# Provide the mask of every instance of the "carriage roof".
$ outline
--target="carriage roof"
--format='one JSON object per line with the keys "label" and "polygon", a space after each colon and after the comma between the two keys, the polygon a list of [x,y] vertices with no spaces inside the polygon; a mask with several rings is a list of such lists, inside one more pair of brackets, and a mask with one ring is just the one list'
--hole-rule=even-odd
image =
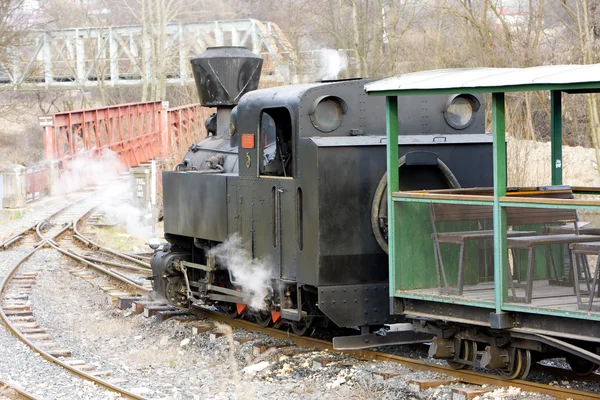
{"label": "carriage roof", "polygon": [[600,90],[600,64],[588,65],[553,65],[524,68],[467,68],[434,70],[409,73],[376,81],[365,85],[365,90],[368,94],[377,95],[406,95],[413,94],[458,93],[466,91],[471,93],[480,92],[484,93],[497,92],[525,91],[542,90],[558,90],[568,92],[592,92]]}

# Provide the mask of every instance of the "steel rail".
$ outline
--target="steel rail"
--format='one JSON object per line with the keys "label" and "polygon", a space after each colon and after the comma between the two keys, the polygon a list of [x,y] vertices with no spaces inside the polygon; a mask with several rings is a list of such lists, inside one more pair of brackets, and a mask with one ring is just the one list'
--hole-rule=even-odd
{"label": "steel rail", "polygon": [[[64,212],[65,210],[93,197],[96,193],[94,192],[77,200],[67,205],[56,212],[47,217],[43,220],[39,222],[35,225],[35,230],[38,237],[41,241],[48,238],[44,237],[41,232],[41,227],[44,222],[49,222],[58,215]],[[55,235],[49,239],[54,239],[65,231],[65,228]]]}
{"label": "steel rail", "polygon": [[[23,335],[18,329],[14,327],[13,323],[9,320],[2,307],[0,307],[0,317],[4,326],[22,342],[28,346],[46,360],[62,367],[66,369],[73,374],[85,379],[93,382],[107,389],[115,392],[129,399],[144,400],[144,398],[126,390],[118,387],[94,376],[71,366],[50,354]],[[3,296],[7,289],[10,282],[20,266],[47,243],[56,249],[59,249],[45,240],[39,244],[32,250],[19,259],[4,278],[0,286],[0,294]],[[65,252],[61,248],[60,252]]]}
{"label": "steel rail", "polygon": [[81,257],[91,262],[108,265],[119,268],[123,269],[127,269],[140,272],[146,273],[147,274],[152,272],[146,268],[138,267],[114,262],[109,260],[105,260],[98,258],[90,256],[83,256]]}
{"label": "steel rail", "polygon": [[104,274],[108,275],[117,280],[121,282],[134,287],[142,294],[148,294],[150,290],[137,283],[126,276],[98,265],[86,260],[82,257],[75,253],[61,248],[56,244],[51,242],[47,242],[50,246],[61,253],[74,259],[89,266],[98,271]]}
{"label": "steel rail", "polygon": [[78,227],[80,223],[82,223],[83,219],[92,212],[93,212],[96,207],[89,212],[89,213],[80,217],[73,225],[74,237],[85,243],[86,245],[94,247],[120,258],[124,259],[137,264],[151,271],[151,265],[141,260],[130,256],[124,253],[115,251],[105,246],[103,246],[89,238],[85,237],[85,235],[80,232]]}
{"label": "steel rail", "polygon": [[10,237],[2,243],[0,244],[0,248],[5,249],[13,243],[20,239],[26,234],[30,231],[34,230],[38,223],[34,223],[34,224]]}
{"label": "steel rail", "polygon": [[205,316],[213,320],[250,331],[264,333],[272,337],[284,340],[291,340],[295,345],[346,354],[357,359],[369,361],[380,361],[395,362],[411,369],[441,373],[454,377],[462,382],[479,385],[499,386],[503,387],[512,386],[526,391],[550,395],[560,399],[572,399],[576,400],[593,399],[600,399],[600,394],[521,380],[507,380],[498,376],[467,370],[458,370],[442,365],[390,354],[369,350],[334,350],[331,342],[304,336],[300,336],[284,331],[272,328],[264,328],[252,322],[241,319],[233,319],[223,314],[203,309],[192,308],[191,311]]}
{"label": "steel rail", "polygon": [[[8,384],[1,380],[0,381],[0,395],[3,395],[11,399],[22,400],[38,400],[34,396],[19,388],[13,385]],[[16,395],[16,397],[12,396],[14,394],[10,392],[14,392]],[[5,392],[9,392],[6,395]]]}

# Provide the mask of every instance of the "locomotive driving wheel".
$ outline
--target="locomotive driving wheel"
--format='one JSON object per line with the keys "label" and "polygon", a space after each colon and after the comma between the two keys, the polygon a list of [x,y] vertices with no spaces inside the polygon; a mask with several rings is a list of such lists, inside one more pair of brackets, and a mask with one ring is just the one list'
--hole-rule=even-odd
{"label": "locomotive driving wheel", "polygon": [[165,294],[169,303],[176,306],[185,306],[188,304],[187,293],[184,281],[184,279],[180,276],[169,277],[165,289]]}
{"label": "locomotive driving wheel", "polygon": [[232,303],[224,303],[219,306],[218,305],[218,309],[229,317],[233,319],[237,319],[240,315],[238,313],[237,309],[236,304]]}
{"label": "locomotive driving wheel", "polygon": [[268,327],[272,325],[272,319],[271,312],[264,310],[263,312],[262,310],[254,313],[254,317],[256,321],[256,323],[262,327]]}
{"label": "locomotive driving wheel", "polygon": [[[469,361],[474,363],[477,359],[477,342],[473,341],[458,339],[456,344],[460,349],[459,354],[459,358],[463,360]],[[458,361],[451,360],[447,360],[447,364],[454,369],[472,369],[472,365]]]}
{"label": "locomotive driving wheel", "polygon": [[301,336],[309,335],[312,331],[312,325],[313,317],[311,316],[307,316],[307,317],[303,319],[300,321],[295,321],[291,324],[291,328],[294,334]]}

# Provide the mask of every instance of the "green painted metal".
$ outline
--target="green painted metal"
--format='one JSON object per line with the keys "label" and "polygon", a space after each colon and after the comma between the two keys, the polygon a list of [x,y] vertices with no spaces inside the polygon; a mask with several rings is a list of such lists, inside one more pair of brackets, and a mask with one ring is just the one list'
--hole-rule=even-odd
{"label": "green painted metal", "polygon": [[500,204],[499,198],[505,196],[507,183],[506,164],[505,125],[505,97],[504,93],[492,93],[492,120],[493,142],[493,164],[494,186],[494,203],[493,207],[494,227],[494,270],[495,292],[495,306],[497,314],[502,312],[502,305],[508,294],[508,279],[507,274],[508,268],[506,235],[507,229],[507,216],[506,211]]}
{"label": "green painted metal", "polygon": [[415,198],[394,196],[393,195],[392,200],[396,202],[402,202],[425,203],[430,203],[453,204],[478,205],[484,206],[488,206],[493,205],[493,200],[491,197],[489,201],[469,200],[441,199],[435,199]]}
{"label": "green painted metal", "polygon": [[395,273],[397,244],[396,239],[396,223],[394,203],[393,204],[391,193],[399,190],[398,137],[398,100],[396,96],[390,96],[386,98],[386,116],[387,154],[388,200],[387,198],[388,208],[388,225],[389,281],[390,298],[394,296],[396,277]]}
{"label": "green painted metal", "polygon": [[455,296],[454,297],[446,296],[423,294],[413,293],[402,291],[396,293],[396,296],[404,298],[422,300],[439,302],[446,303],[456,304],[460,304],[484,308],[494,309],[495,305],[494,302],[481,300],[472,300],[462,299]]}
{"label": "green painted metal", "polygon": [[470,87],[466,88],[462,87],[455,88],[433,89],[416,89],[398,90],[372,91],[368,93],[369,95],[386,96],[406,96],[411,95],[415,96],[422,95],[448,94],[471,93],[503,93],[514,92],[537,91],[542,91],[547,90],[551,91],[576,92],[596,92],[600,90],[600,82],[587,82],[585,83],[557,84],[538,84],[488,87],[484,86],[478,87]]}
{"label": "green painted metal", "polygon": [[[396,202],[394,206],[396,219],[396,235],[395,290],[409,290],[438,288],[438,279],[443,282],[443,277],[437,275],[434,247],[434,243],[432,239],[433,228],[430,213],[430,205],[422,202]],[[460,247],[455,244],[440,244],[440,250],[449,287],[455,288],[457,284]],[[466,258],[464,272],[464,279],[465,285],[473,285],[480,282],[479,269],[480,254],[477,241],[469,241],[466,246],[465,251]],[[478,229],[478,223],[474,221],[445,221],[436,223],[437,232],[452,232],[473,231]]]}
{"label": "green painted metal", "polygon": [[503,307],[504,311],[514,311],[535,314],[549,315],[562,317],[600,321],[600,312],[592,312],[581,310],[576,310],[576,301],[573,297],[573,311],[558,310],[547,307],[537,307],[533,305],[510,303],[505,303]]}
{"label": "green painted metal", "polygon": [[551,157],[552,185],[562,185],[563,181],[562,154],[562,104],[561,91],[551,91],[551,101],[550,99],[551,107],[551,127],[550,131],[551,141]]}
{"label": "green painted metal", "polygon": [[[600,210],[600,205],[580,204],[553,204],[500,201],[506,194],[505,98],[505,92],[551,90],[551,133],[552,185],[562,185],[562,92],[597,92],[600,88],[600,82],[566,84],[539,84],[496,87],[458,88],[414,90],[393,90],[368,93],[372,95],[387,95],[387,128],[388,195],[390,266],[390,295],[403,298],[476,306],[493,309],[497,312],[514,311],[600,321],[600,314],[575,310],[569,311],[508,302],[508,255],[506,242],[507,220],[507,207],[580,209],[585,210]],[[464,92],[475,93],[492,93],[492,118],[494,145],[494,201],[474,200],[414,198],[390,195],[399,188],[398,173],[398,143],[397,96],[412,95],[455,94]],[[420,288],[431,289],[436,288],[435,265],[433,257],[433,244],[431,238],[431,224],[428,211],[430,203],[463,204],[487,206],[493,205],[494,251],[494,301],[478,300],[468,300],[464,297],[426,293],[415,291]],[[442,245],[442,251],[450,287],[456,280],[456,246]],[[465,284],[476,283],[477,275],[468,275],[479,272],[475,266],[466,264]],[[444,222],[436,224],[440,231],[461,230],[454,221],[452,226]],[[543,266],[535,266],[535,279],[547,279]],[[600,194],[600,191],[589,192],[583,191],[584,194]],[[467,252],[475,252],[476,248],[468,247]],[[461,222],[466,225],[461,229],[467,230],[468,222]],[[545,259],[538,253],[537,261]],[[520,227],[534,230],[539,227]],[[563,259],[557,254],[557,259]]]}

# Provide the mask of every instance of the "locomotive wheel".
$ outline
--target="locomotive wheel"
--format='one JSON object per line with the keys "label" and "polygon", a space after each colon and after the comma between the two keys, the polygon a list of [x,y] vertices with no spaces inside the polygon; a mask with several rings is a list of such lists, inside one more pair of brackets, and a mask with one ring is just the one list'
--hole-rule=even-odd
{"label": "locomotive wheel", "polygon": [[301,336],[309,335],[312,331],[313,330],[311,326],[312,324],[312,318],[308,317],[300,321],[295,321],[291,324],[291,328],[294,334]]}
{"label": "locomotive wheel", "polygon": [[523,352],[519,349],[514,349],[514,358],[510,364],[504,369],[500,369],[499,371],[502,377],[506,379],[515,379],[520,376],[523,370]]}
{"label": "locomotive wheel", "polygon": [[272,317],[270,312],[268,311],[257,311],[254,315],[254,317],[258,325],[262,327],[268,327],[272,325]]}
{"label": "locomotive wheel", "polygon": [[[477,343],[473,341],[465,340],[459,340],[458,343],[460,347],[460,352],[459,358],[473,362],[475,362],[477,358]],[[447,363],[451,368],[459,370],[460,369],[472,369],[472,365],[452,360],[447,360]]]}
{"label": "locomotive wheel", "polygon": [[585,376],[589,375],[595,371],[599,366],[596,364],[585,359],[578,357],[574,355],[567,355],[566,360],[569,364],[570,368],[579,376]]}
{"label": "locomotive wheel", "polygon": [[165,288],[165,296],[170,304],[180,307],[183,306],[187,306],[188,303],[187,296],[183,280],[180,276],[178,276],[169,278],[168,282]]}
{"label": "locomotive wheel", "polygon": [[239,317],[237,310],[236,304],[230,303],[225,303],[221,305],[218,308],[229,317],[233,319],[235,319]]}

